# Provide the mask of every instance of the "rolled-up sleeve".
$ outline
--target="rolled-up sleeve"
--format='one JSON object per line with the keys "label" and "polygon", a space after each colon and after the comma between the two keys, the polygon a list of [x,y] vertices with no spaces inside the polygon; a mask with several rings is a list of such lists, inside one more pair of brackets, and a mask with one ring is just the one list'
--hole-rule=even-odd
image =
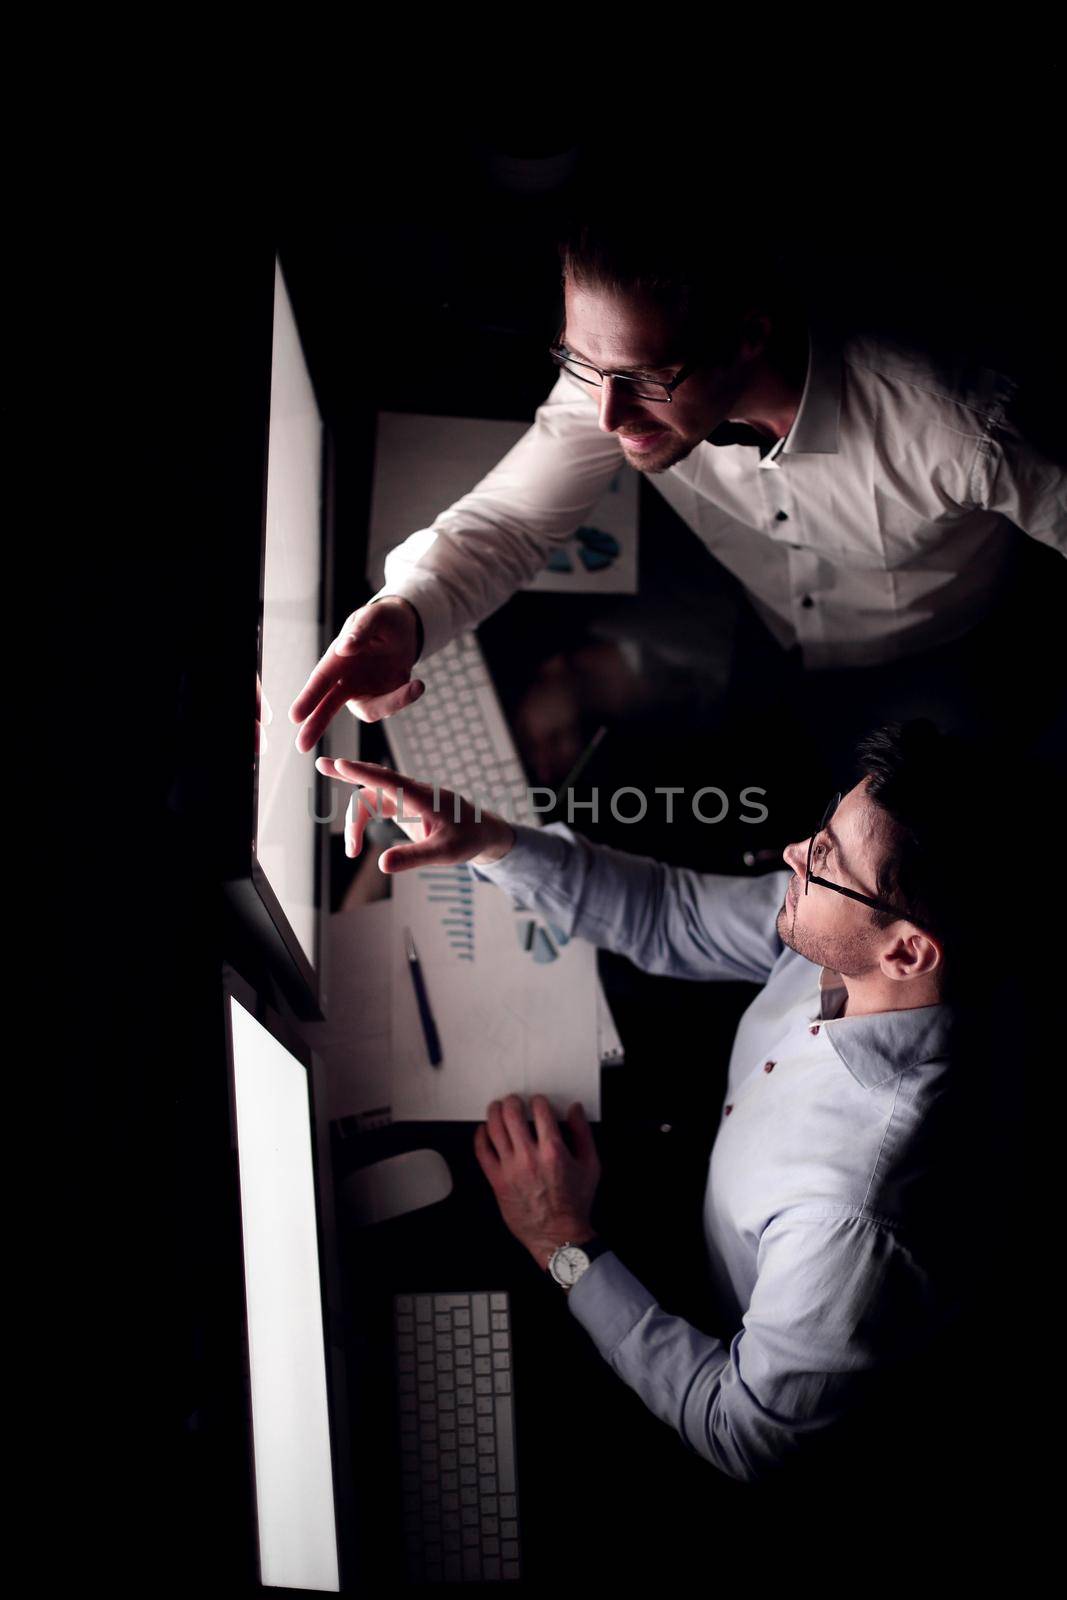
{"label": "rolled-up sleeve", "polygon": [[590,389],[562,372],[522,439],[468,493],[438,515],[430,527],[416,531],[388,554],[385,563],[385,582],[374,598],[395,594],[410,601],[419,613],[424,629],[423,656],[431,656],[459,632],[476,625],[544,567],[554,546],[566,540],[584,521],[618,471],[626,465],[618,439],[600,429],[598,411]]}
{"label": "rolled-up sleeve", "polygon": [[569,1309],[595,1343],[602,1357],[658,1418],[676,1430],[686,1446],[733,1479],[752,1482],[766,1477],[852,1415],[874,1379],[916,1354],[939,1329],[939,1311],[922,1268],[885,1225],[865,1215],[832,1208],[798,1207],[771,1220],[760,1239],[758,1278],[741,1329],[727,1343],[666,1312],[612,1251],[598,1257],[569,1295]]}
{"label": "rolled-up sleeve", "polygon": [[539,830],[517,825],[515,846],[500,862],[471,871],[506,890],[528,909],[538,912],[569,936],[577,936],[624,956],[644,971],[696,980],[742,980],[765,983],[783,948],[775,926],[789,876],[786,871],[753,878],[695,872],[589,842],[561,822]]}

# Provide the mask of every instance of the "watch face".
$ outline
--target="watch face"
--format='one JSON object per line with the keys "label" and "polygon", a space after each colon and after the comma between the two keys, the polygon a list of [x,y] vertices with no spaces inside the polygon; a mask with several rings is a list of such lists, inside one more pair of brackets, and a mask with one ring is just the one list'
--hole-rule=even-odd
{"label": "watch face", "polygon": [[568,1246],[557,1251],[553,1259],[553,1272],[558,1282],[571,1287],[578,1279],[590,1264],[587,1255],[579,1246]]}

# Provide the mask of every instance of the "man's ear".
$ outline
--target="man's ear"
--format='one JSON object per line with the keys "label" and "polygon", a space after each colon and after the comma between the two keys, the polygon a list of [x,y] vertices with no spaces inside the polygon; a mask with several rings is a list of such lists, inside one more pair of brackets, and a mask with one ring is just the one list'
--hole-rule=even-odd
{"label": "man's ear", "polygon": [[942,943],[933,936],[907,922],[902,932],[882,958],[881,965],[885,975],[897,981],[907,981],[937,973],[940,977],[943,969],[944,955]]}

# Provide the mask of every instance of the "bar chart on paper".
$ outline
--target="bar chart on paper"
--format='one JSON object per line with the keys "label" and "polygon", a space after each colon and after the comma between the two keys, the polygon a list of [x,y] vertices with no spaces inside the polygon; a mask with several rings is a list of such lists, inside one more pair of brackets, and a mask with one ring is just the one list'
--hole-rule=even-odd
{"label": "bar chart on paper", "polygon": [[428,910],[433,907],[433,914],[443,932],[449,949],[457,959],[469,962],[475,961],[474,882],[465,865],[435,869],[419,869],[418,876],[424,883],[425,893],[424,902]]}
{"label": "bar chart on paper", "polygon": [[562,1117],[572,1101],[580,1098],[590,1119],[599,1118],[600,1068],[598,1020],[600,992],[594,945],[571,939],[540,916],[517,909],[506,893],[462,868],[423,869],[394,877],[392,884],[394,923],[413,929],[426,995],[443,1051],[440,1065],[430,1069],[423,1029],[400,938],[393,938],[392,1028],[394,1120],[481,1120],[489,1100],[511,1093],[547,1095]]}

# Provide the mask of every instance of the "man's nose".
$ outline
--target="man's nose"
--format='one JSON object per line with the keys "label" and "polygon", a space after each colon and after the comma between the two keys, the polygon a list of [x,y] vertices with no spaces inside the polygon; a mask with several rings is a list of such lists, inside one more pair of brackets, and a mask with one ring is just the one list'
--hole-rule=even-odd
{"label": "man's nose", "polygon": [[610,377],[605,377],[602,381],[599,419],[600,430],[610,433],[616,431],[622,423],[638,414],[641,406],[635,405],[634,396],[626,394],[626,385],[620,385],[617,389],[614,380]]}
{"label": "man's nose", "polygon": [[799,877],[803,878],[806,867],[806,841],[802,843],[792,843],[786,846],[783,851],[783,858],[785,862]]}

